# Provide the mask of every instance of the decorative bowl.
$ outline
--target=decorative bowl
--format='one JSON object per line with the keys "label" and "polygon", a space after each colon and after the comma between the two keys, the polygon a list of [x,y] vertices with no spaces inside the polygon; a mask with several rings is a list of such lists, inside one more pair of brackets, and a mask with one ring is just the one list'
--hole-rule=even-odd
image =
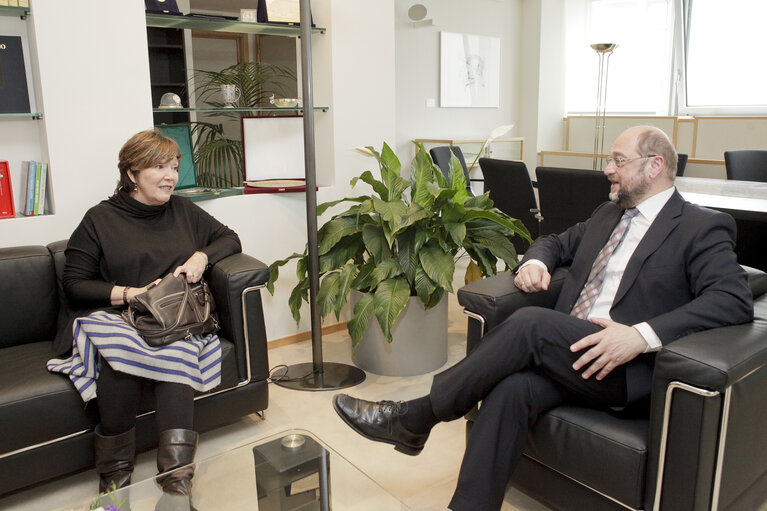
{"label": "decorative bowl", "polygon": [[299,105],[299,98],[273,98],[273,102],[276,107],[283,108],[294,108]]}

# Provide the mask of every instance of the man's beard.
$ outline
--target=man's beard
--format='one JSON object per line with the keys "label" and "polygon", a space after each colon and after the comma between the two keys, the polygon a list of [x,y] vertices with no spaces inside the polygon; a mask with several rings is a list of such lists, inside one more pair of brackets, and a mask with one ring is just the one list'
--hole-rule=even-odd
{"label": "man's beard", "polygon": [[630,181],[620,184],[617,192],[610,192],[609,199],[624,209],[635,207],[644,197],[651,183],[647,176],[643,167],[640,172],[631,178]]}

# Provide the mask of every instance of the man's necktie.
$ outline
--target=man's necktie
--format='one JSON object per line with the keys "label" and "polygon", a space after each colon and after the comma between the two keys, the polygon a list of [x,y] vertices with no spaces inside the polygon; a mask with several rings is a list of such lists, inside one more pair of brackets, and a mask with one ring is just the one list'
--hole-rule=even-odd
{"label": "man's necktie", "polygon": [[581,319],[586,319],[600,292],[606,275],[606,267],[609,259],[626,236],[632,218],[638,214],[638,210],[635,208],[626,209],[621,219],[615,228],[607,242],[597,256],[593,264],[587,281],[577,301],[570,314]]}

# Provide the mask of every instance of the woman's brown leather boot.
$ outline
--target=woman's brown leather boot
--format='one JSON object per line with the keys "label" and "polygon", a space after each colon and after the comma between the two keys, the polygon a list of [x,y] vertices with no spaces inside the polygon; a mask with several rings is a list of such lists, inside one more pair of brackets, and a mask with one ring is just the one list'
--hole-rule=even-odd
{"label": "woman's brown leather boot", "polygon": [[131,476],[134,469],[135,449],[135,426],[126,432],[111,436],[105,436],[101,434],[101,426],[97,426],[94,437],[95,457],[95,466],[100,478],[99,485],[99,492],[103,493],[113,489],[118,489],[130,484]]}

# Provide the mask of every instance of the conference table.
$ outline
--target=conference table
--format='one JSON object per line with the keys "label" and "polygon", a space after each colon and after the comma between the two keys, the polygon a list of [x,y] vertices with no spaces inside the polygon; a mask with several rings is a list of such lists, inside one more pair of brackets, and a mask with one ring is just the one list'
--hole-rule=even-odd
{"label": "conference table", "polygon": [[767,271],[767,183],[709,178],[677,177],[674,184],[684,198],[690,202],[728,213],[734,217],[738,227],[736,250],[740,263]]}

